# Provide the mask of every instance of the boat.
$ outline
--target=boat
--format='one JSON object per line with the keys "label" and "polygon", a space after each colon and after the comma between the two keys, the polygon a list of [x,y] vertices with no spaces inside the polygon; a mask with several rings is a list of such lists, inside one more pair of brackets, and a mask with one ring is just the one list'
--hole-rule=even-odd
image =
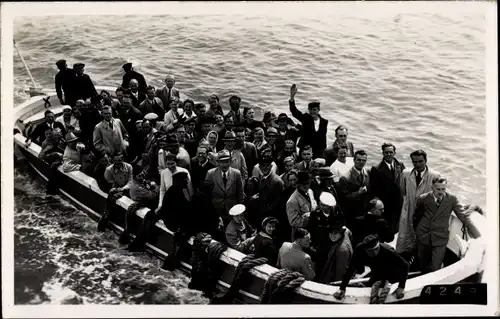
{"label": "boat", "polygon": [[[449,260],[442,269],[425,275],[411,274],[406,284],[405,295],[402,299],[397,299],[393,293],[387,297],[386,303],[419,303],[419,298],[426,285],[443,284],[453,284],[461,282],[471,282],[478,283],[483,281],[483,272],[485,265],[487,219],[481,214],[474,211],[469,217],[465,226],[453,213],[450,219],[450,239],[447,246],[447,255]],[[51,168],[37,157],[42,148],[34,142],[27,146],[26,141],[27,132],[44,119],[44,111],[48,109],[58,115],[62,113],[62,107],[54,90],[34,88],[29,90],[31,98],[14,108],[14,138],[15,146],[33,169],[46,181]],[[107,194],[100,190],[95,180],[79,171],[64,173],[60,166],[56,173],[58,177],[58,192],[95,221],[99,220],[106,205]],[[338,289],[338,282],[329,285],[306,281],[295,290],[290,303],[297,304],[370,304],[370,287],[352,287],[353,284],[366,282],[367,278],[351,280],[343,300],[337,300],[333,295]],[[260,303],[260,297],[267,279],[279,269],[266,264],[250,269],[251,277],[239,291],[235,302],[247,304]],[[174,234],[159,221],[155,226],[152,238],[146,245],[146,251],[163,260],[171,252]],[[229,248],[220,257],[223,270],[217,288],[224,292],[230,287],[237,265],[246,256],[240,252]],[[116,201],[116,208],[110,218],[109,229],[121,234],[124,230],[126,210],[133,202],[130,198],[122,197]],[[134,235],[149,209],[143,208],[137,211],[130,231]],[[179,269],[189,274],[192,268],[188,260],[182,260]],[[114,94],[114,88],[96,86],[97,91],[106,90]]]}

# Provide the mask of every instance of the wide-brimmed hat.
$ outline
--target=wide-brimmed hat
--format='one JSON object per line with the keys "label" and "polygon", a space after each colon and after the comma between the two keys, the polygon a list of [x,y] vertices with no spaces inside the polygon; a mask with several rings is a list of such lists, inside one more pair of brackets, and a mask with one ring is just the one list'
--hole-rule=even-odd
{"label": "wide-brimmed hat", "polygon": [[320,203],[327,206],[332,207],[336,206],[336,200],[332,193],[326,192],[322,192],[320,195],[319,199]]}
{"label": "wide-brimmed hat", "polygon": [[296,182],[299,184],[308,184],[311,182],[311,178],[310,174],[306,171],[299,171],[297,174],[298,181]]}
{"label": "wide-brimmed hat", "polygon": [[219,151],[217,154],[217,160],[220,161],[229,161],[231,158],[229,151],[224,149],[224,150]]}
{"label": "wide-brimmed hat", "polygon": [[178,146],[179,144],[178,138],[176,134],[172,133],[166,136],[166,142],[167,146]]}
{"label": "wide-brimmed hat", "polygon": [[263,120],[261,121],[265,122],[269,121],[273,121],[273,120],[277,119],[276,115],[275,113],[270,111],[267,111],[264,113]]}
{"label": "wide-brimmed hat", "polygon": [[333,173],[332,173],[330,168],[328,167],[320,167],[318,171],[318,175],[320,179],[333,179]]}
{"label": "wide-brimmed hat", "polygon": [[245,205],[241,204],[235,204],[229,211],[229,215],[231,216],[235,216],[240,215],[244,213],[246,209]]}
{"label": "wide-brimmed hat", "polygon": [[231,131],[227,131],[224,136],[223,140],[226,141],[234,141],[236,138],[235,133]]}
{"label": "wide-brimmed hat", "polygon": [[66,134],[65,139],[67,143],[77,141],[79,138],[72,132],[70,132]]}

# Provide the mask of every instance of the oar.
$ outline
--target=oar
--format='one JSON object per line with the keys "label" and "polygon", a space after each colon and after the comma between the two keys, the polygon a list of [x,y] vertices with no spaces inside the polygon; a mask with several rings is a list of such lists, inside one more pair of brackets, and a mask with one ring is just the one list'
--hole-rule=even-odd
{"label": "oar", "polygon": [[41,88],[38,85],[35,81],[24,59],[18,48],[15,40],[13,40],[13,43],[16,50],[30,78],[34,86],[34,88]]}

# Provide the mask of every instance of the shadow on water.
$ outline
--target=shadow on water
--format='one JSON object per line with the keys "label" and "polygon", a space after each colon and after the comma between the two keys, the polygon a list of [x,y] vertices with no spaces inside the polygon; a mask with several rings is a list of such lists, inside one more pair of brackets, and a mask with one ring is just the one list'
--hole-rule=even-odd
{"label": "shadow on water", "polygon": [[24,160],[16,160],[14,175],[14,238],[14,265],[15,304],[207,304],[208,300],[199,291],[187,289],[189,278],[178,271],[172,272],[160,270],[160,260],[154,259],[145,253],[130,253],[118,244],[118,237],[114,232],[96,233],[96,225],[86,214],[76,208],[59,196],[46,196],[44,183]]}

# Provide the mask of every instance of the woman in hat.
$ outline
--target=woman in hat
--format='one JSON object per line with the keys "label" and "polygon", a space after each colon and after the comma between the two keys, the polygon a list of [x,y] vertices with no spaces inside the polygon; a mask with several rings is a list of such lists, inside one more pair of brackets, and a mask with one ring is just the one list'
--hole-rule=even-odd
{"label": "woman in hat", "polygon": [[232,218],[227,227],[226,228],[226,239],[230,247],[240,251],[244,251],[248,248],[252,241],[251,237],[255,235],[255,233],[253,229],[247,221],[243,213],[245,212],[246,208],[243,204],[238,204],[229,209],[229,214]]}
{"label": "woman in hat", "polygon": [[252,241],[251,246],[250,244],[249,252],[253,254],[257,257],[263,257],[267,258],[268,262],[267,263],[272,266],[276,265],[277,260],[278,256],[278,248],[274,242],[274,237],[278,220],[273,217],[267,217],[262,221],[260,230]]}
{"label": "woman in hat", "polygon": [[243,115],[244,121],[245,122],[241,123],[241,126],[249,128],[253,130],[257,127],[265,128],[264,124],[260,121],[255,120],[255,112],[253,108],[249,107],[245,107],[243,110]]}
{"label": "woman in hat", "polygon": [[296,149],[295,142],[291,140],[286,140],[282,149],[278,153],[277,159],[278,167],[278,171],[283,173],[284,169],[284,159],[288,157],[292,157],[294,161],[295,165],[298,157]]}
{"label": "woman in hat", "polygon": [[323,265],[317,265],[317,276],[316,281],[320,283],[327,284],[333,282],[342,280],[351,260],[353,254],[352,233],[340,223],[334,223],[329,230],[326,254]]}
{"label": "woman in hat", "polygon": [[77,144],[79,138],[73,133],[71,132],[67,134],[65,139],[67,144],[63,156],[63,163],[62,167],[64,172],[66,173],[68,172],[80,170],[81,164],[82,164],[80,151],[86,147],[81,143]]}
{"label": "woman in hat", "polygon": [[260,127],[256,127],[258,128],[253,129],[252,134],[253,140],[252,142],[255,146],[258,152],[267,144],[267,142],[264,137],[265,136],[264,129]]}

